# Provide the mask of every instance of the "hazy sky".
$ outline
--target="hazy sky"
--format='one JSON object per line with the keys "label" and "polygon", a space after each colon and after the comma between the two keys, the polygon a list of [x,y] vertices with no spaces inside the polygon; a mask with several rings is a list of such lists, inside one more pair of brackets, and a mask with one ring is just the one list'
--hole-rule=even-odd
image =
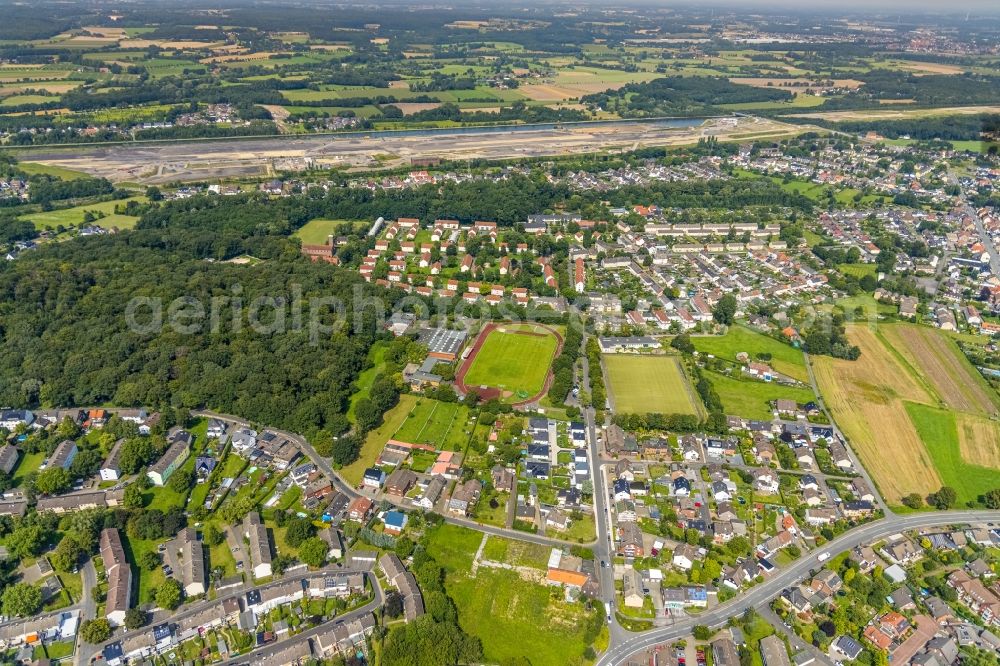
{"label": "hazy sky", "polygon": [[979,14],[1000,15],[1000,0],[920,0],[703,0],[671,2],[660,2],[649,0],[648,4],[668,6],[675,4],[691,6],[716,6],[751,12],[755,9],[772,8],[779,8],[807,13],[813,12],[836,13],[842,11],[858,11],[869,13],[910,14],[914,11],[952,14],[971,12]]}

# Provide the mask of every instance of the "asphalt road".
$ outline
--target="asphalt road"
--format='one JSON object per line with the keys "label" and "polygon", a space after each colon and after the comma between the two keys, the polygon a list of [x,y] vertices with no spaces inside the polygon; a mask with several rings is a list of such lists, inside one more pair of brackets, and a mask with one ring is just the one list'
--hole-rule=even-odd
{"label": "asphalt road", "polygon": [[[82,579],[82,598],[78,601],[81,614],[80,619],[81,624],[85,620],[96,619],[97,605],[92,593],[97,588],[97,576],[92,557],[80,568]],[[79,634],[77,636],[73,662],[75,666],[84,666],[90,663],[91,658],[100,651],[100,647],[85,642]]]}
{"label": "asphalt road", "polygon": [[[554,538],[522,531],[481,524],[475,521],[454,516],[445,515],[443,520],[447,523],[468,528],[496,536],[524,541],[551,547],[582,546],[588,547],[594,544],[594,541],[583,543]],[[352,499],[363,495],[358,490],[343,480],[326,459],[317,452],[306,439],[297,434],[272,428],[267,429],[297,443],[305,455],[329,478],[336,489]],[[237,417],[208,411],[197,411],[194,415],[220,419],[226,422],[243,426],[250,426],[248,422]],[[384,499],[398,506],[412,510],[416,507],[398,498],[380,495],[379,500]]]}
{"label": "asphalt road", "polygon": [[[813,555],[801,558],[761,584],[746,591],[741,595],[698,616],[679,621],[669,627],[655,629],[637,634],[631,634],[627,640],[616,643],[612,640],[609,650],[596,662],[596,666],[614,666],[624,663],[634,652],[679,639],[690,634],[696,624],[715,628],[723,625],[732,617],[740,615],[749,608],[758,608],[767,604],[784,589],[804,579],[811,570],[818,570],[822,566]],[[948,512],[923,513],[901,516],[897,515],[858,527],[830,542],[820,550],[834,556],[864,543],[869,543],[896,533],[914,529],[959,524],[991,522],[1000,522],[1000,511],[954,511]]]}

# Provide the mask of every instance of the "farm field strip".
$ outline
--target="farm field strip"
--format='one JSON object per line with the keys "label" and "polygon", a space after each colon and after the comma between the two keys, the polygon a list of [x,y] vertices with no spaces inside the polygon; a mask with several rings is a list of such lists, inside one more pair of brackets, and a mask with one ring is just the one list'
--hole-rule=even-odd
{"label": "farm field strip", "polygon": [[850,326],[847,335],[863,352],[856,362],[813,356],[813,364],[819,388],[836,421],[890,503],[897,503],[908,493],[928,494],[943,485],[954,485],[962,501],[973,500],[990,486],[1000,474],[1000,424],[990,420],[997,401],[955,345],[937,330],[905,324],[883,325],[876,331],[861,325]]}
{"label": "farm field strip", "polygon": [[987,416],[997,414],[997,397],[952,341],[941,335],[935,330],[924,327],[905,325],[884,326],[881,332],[890,346],[904,356],[912,367],[924,377],[943,402],[953,409]]}

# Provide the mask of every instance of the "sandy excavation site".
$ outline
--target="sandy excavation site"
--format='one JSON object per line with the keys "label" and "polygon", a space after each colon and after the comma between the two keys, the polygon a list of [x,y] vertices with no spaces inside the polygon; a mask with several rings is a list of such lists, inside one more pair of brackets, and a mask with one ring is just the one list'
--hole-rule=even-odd
{"label": "sandy excavation site", "polygon": [[116,181],[149,184],[267,175],[276,171],[301,169],[308,167],[362,169],[398,167],[417,159],[504,159],[639,148],[647,146],[684,145],[706,136],[735,140],[788,136],[808,129],[757,117],[712,118],[694,127],[672,127],[651,123],[625,122],[601,125],[571,125],[537,130],[421,133],[409,131],[387,136],[353,135],[210,140],[64,148],[44,148],[21,152],[19,159],[82,171]]}

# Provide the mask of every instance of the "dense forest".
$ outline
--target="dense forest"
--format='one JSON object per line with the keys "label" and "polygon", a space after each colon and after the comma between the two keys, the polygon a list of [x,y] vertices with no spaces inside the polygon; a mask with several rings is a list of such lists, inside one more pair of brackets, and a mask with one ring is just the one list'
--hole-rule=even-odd
{"label": "dense forest", "polygon": [[818,121],[819,124],[844,132],[862,134],[871,131],[890,139],[905,137],[920,140],[982,140],[985,134],[996,133],[1000,127],[1000,114],[975,114],[892,120],[871,119],[863,121],[848,121],[832,123]]}
{"label": "dense forest", "polygon": [[586,96],[581,99],[583,103],[609,110],[617,110],[623,117],[645,117],[687,115],[712,112],[715,107],[725,104],[792,100],[792,92],[778,88],[760,88],[732,83],[725,78],[713,77],[665,77],[645,83],[629,84],[616,91],[609,91]]}
{"label": "dense forest", "polygon": [[[111,403],[122,405],[210,407],[260,422],[307,433],[322,428],[341,433],[348,426],[344,414],[352,380],[362,368],[370,346],[380,334],[372,310],[357,318],[348,310],[346,325],[335,333],[311,336],[308,321],[316,313],[321,324],[332,325],[336,316],[327,309],[309,309],[308,300],[313,297],[336,297],[348,303],[354,294],[386,296],[350,272],[302,261],[293,242],[275,235],[243,233],[230,227],[218,233],[170,225],[171,215],[185,216],[185,209],[168,207],[158,212],[160,227],[116,236],[53,244],[0,267],[0,334],[5,352],[0,359],[0,404],[32,407]],[[206,312],[201,329],[185,333],[167,325],[133,330],[126,319],[129,301],[136,296],[162,300],[163,322],[168,322],[171,302],[182,297],[200,303]],[[280,310],[288,316],[283,327],[274,320],[279,307],[261,307],[259,320],[269,332],[250,329],[250,316],[257,298],[286,299]],[[217,254],[252,252],[266,261],[252,267],[207,261]],[[298,290],[305,302],[302,326],[296,329],[288,302]],[[135,318],[141,325],[152,322],[152,307],[138,309]],[[219,326],[212,327],[208,317],[216,297]],[[215,215],[238,214],[236,207],[216,209]]]}

